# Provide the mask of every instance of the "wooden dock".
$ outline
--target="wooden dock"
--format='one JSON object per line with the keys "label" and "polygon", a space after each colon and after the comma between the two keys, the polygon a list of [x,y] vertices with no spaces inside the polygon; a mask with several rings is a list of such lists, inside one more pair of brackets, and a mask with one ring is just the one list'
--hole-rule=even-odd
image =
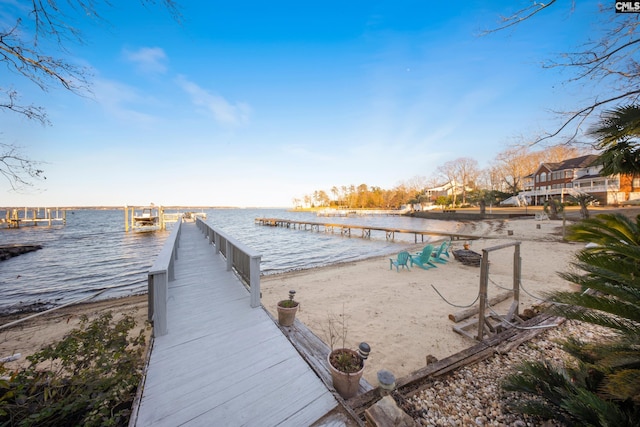
{"label": "wooden dock", "polygon": [[396,228],[377,227],[349,224],[319,222],[303,221],[275,218],[255,218],[254,224],[265,226],[279,227],[329,233],[340,233],[341,236],[351,237],[358,234],[351,231],[356,230],[360,232],[360,237],[370,239],[373,232],[384,233],[386,241],[394,241],[396,233],[409,234],[413,234],[415,243],[418,243],[418,239],[424,243],[424,236],[432,236],[438,238],[447,238],[451,240],[472,240],[479,239],[478,236],[446,232],[404,229]]}
{"label": "wooden dock", "polygon": [[193,223],[184,222],[179,237],[179,255],[174,264],[174,280],[169,282],[167,306],[167,334],[154,337],[141,396],[132,416],[130,426],[222,425],[227,426],[291,426],[354,425],[344,418],[341,407],[331,391],[305,361],[262,306],[251,308],[250,294],[233,272],[227,270],[225,260],[215,253],[214,248]]}
{"label": "wooden dock", "polygon": [[24,208],[24,210],[18,209],[5,210],[5,217],[0,219],[0,228],[19,228],[22,226],[36,226],[45,224],[49,227],[56,224],[66,225],[66,210],[61,211],[56,208],[54,213],[51,208],[38,208],[32,209]]}

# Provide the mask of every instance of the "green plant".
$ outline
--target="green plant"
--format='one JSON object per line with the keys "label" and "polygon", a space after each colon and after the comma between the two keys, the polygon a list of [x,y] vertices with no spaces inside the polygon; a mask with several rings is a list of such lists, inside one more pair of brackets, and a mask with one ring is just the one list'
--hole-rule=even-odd
{"label": "green plant", "polygon": [[586,219],[590,217],[588,209],[588,204],[598,200],[595,197],[587,193],[580,193],[575,195],[570,195],[568,199],[573,202],[574,202],[580,206],[580,213],[582,219]]}
{"label": "green plant", "polygon": [[577,339],[567,339],[562,347],[576,362],[562,366],[545,360],[527,363],[518,367],[516,372],[506,377],[502,387],[506,390],[520,392],[523,396],[510,403],[511,408],[517,411],[561,420],[570,425],[603,426],[640,426],[640,214],[634,221],[620,214],[603,214],[580,222],[571,228],[569,238],[575,241],[589,242],[597,244],[577,252],[575,263],[576,272],[561,273],[562,277],[581,286],[580,292],[553,292],[548,298],[555,303],[551,309],[554,314],[581,321],[606,327],[615,332],[614,338],[604,341],[587,343]]}
{"label": "green plant", "polygon": [[[132,316],[125,316],[117,322],[113,322],[113,316],[109,311],[90,322],[87,317],[83,317],[79,327],[68,334],[59,342],[50,345],[28,357],[29,366],[11,375],[8,381],[0,383],[2,394],[0,398],[0,424],[11,426],[48,426],[71,425],[96,426],[119,426],[128,424],[133,399],[142,374],[145,337],[143,328],[137,335],[131,334],[136,324]],[[0,367],[7,374],[6,368]]]}
{"label": "green plant", "polygon": [[279,301],[277,305],[283,308],[292,308],[297,307],[299,303],[294,300],[294,299],[296,292],[295,290],[290,290],[289,293],[289,299],[287,300],[283,300]]}
{"label": "green plant", "polygon": [[287,308],[293,308],[297,306],[298,306],[299,303],[295,301],[291,300],[283,300],[278,303],[278,304],[280,307]]}
{"label": "green plant", "polygon": [[560,200],[553,198],[545,201],[543,207],[544,212],[548,215],[550,219],[558,219],[558,215],[564,211],[564,207]]}

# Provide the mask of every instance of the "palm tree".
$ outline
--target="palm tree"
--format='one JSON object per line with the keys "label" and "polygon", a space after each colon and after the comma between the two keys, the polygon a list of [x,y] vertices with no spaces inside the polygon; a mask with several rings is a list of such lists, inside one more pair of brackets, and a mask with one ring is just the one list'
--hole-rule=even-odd
{"label": "palm tree", "polygon": [[569,196],[569,199],[579,204],[581,217],[582,219],[586,219],[590,217],[588,209],[589,202],[590,203],[597,200],[595,197],[587,193],[580,193]]}
{"label": "palm tree", "polygon": [[629,105],[606,111],[602,114],[600,123],[589,129],[588,134],[594,137],[597,141],[597,148],[603,150],[599,160],[603,167],[601,174],[605,176],[618,174],[630,174],[635,178],[640,171],[640,144],[638,140],[640,136],[640,105]]}
{"label": "palm tree", "polygon": [[547,360],[528,362],[518,367],[516,372],[506,377],[503,383],[504,390],[522,392],[525,398],[509,405],[517,411],[560,420],[572,425],[607,426],[640,426],[640,214],[633,220],[620,214],[603,214],[580,222],[570,229],[569,239],[576,241],[590,242],[595,244],[578,252],[574,264],[576,272],[561,273],[561,277],[582,287],[580,292],[554,292],[548,296],[554,302],[551,311],[566,318],[603,326],[615,331],[615,337],[608,342],[587,343],[572,337],[563,343],[563,348],[578,361],[561,367]]}

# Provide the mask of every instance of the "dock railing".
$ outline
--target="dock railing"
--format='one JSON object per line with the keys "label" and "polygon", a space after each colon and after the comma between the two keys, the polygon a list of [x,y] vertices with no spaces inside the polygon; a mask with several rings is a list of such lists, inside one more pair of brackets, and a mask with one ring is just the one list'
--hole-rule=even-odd
{"label": "dock railing", "polygon": [[178,257],[178,250],[182,221],[177,221],[154,263],[148,273],[148,318],[153,324],[153,332],[155,336],[159,336],[166,335],[168,331],[167,318],[167,310],[168,288],[169,281],[175,280],[174,271],[174,262]]}
{"label": "dock railing", "polygon": [[221,230],[211,226],[198,217],[196,220],[197,227],[204,233],[210,244],[214,245],[216,253],[222,255],[226,261],[226,267],[227,271],[234,271],[248,289],[250,293],[250,306],[254,308],[261,306],[260,271],[261,254],[238,241]]}

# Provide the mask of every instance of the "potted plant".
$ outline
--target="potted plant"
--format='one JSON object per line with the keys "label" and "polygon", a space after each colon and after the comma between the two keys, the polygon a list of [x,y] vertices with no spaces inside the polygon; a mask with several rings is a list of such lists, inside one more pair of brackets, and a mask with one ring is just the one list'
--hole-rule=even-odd
{"label": "potted plant", "polygon": [[344,399],[348,399],[356,395],[359,388],[359,382],[362,376],[364,369],[364,363],[370,351],[370,346],[364,342],[359,345],[358,351],[346,348],[333,349],[328,356],[328,364],[332,377],[333,385],[336,390]]}
{"label": "potted plant", "polygon": [[[326,337],[331,349],[327,357],[328,366],[331,374],[334,388],[344,399],[348,399],[356,395],[359,388],[359,382],[364,370],[364,362],[367,358],[370,352],[370,346],[364,342],[359,345],[358,352],[346,347],[347,326],[343,308],[343,315],[339,318],[330,315],[328,321],[328,327],[325,329]],[[340,342],[342,348],[333,348],[337,342]]]}
{"label": "potted plant", "polygon": [[289,290],[289,299],[285,300],[282,300],[277,303],[278,321],[281,326],[292,326],[295,320],[295,316],[299,306],[299,302],[295,301],[294,299],[296,292],[295,290]]}

